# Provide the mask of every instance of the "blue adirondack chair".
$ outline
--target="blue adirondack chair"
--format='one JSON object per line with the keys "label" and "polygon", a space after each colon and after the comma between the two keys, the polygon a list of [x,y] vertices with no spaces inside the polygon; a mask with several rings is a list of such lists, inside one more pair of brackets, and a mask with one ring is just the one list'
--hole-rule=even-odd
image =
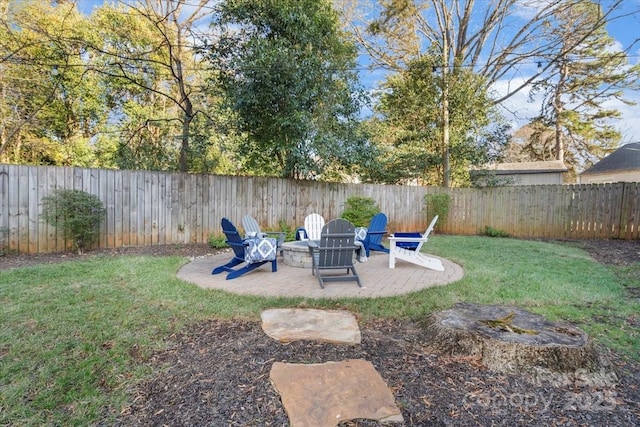
{"label": "blue adirondack chair", "polygon": [[[226,242],[232,249],[234,253],[234,257],[230,261],[223,265],[217,267],[212,270],[212,274],[218,274],[224,272],[229,272],[226,278],[228,280],[236,278],[263,265],[270,261],[272,265],[272,272],[277,272],[277,262],[274,255],[273,260],[252,261],[247,263],[246,251],[250,244],[247,239],[243,239],[237,229],[231,221],[224,217],[221,221],[222,228],[226,238]],[[233,268],[245,262],[246,266],[236,269]],[[274,251],[275,249],[275,239],[270,239],[274,241]]]}
{"label": "blue adirondack chair", "polygon": [[365,249],[366,256],[370,257],[370,251],[380,251],[388,254],[390,250],[382,245],[382,237],[386,234],[387,218],[384,213],[379,213],[374,216],[370,222],[365,238],[361,240]]}

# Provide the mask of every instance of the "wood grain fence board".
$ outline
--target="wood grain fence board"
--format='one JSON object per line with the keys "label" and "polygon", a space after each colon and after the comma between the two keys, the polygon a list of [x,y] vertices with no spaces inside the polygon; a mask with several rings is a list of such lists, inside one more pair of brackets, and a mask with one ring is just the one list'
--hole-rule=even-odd
{"label": "wood grain fence board", "polygon": [[631,183],[627,184],[629,195],[626,199],[630,202],[624,206],[629,206],[629,215],[625,218],[626,226],[626,235],[628,239],[640,239],[640,183]]}
{"label": "wood grain fence board", "polygon": [[122,204],[120,208],[121,212],[122,222],[120,226],[120,234],[121,232],[120,240],[123,247],[131,246],[130,222],[131,220],[131,171],[127,170],[123,170],[121,176],[121,182],[120,199]]}
{"label": "wood grain fence board", "polygon": [[624,183],[622,200],[623,201],[620,218],[620,225],[621,233],[620,238],[629,239],[640,239],[640,233],[639,227],[640,223],[640,183]]}
{"label": "wood grain fence board", "polygon": [[29,198],[28,177],[29,179],[29,167],[25,166],[19,166],[18,178],[21,183],[18,192],[18,201],[16,214],[18,219],[18,227],[17,229],[19,234],[18,243],[18,252],[28,252],[29,248],[28,243],[28,231],[29,221],[28,216],[29,212],[28,208]]}
{"label": "wood grain fence board", "polygon": [[49,226],[46,222],[41,219],[42,209],[42,199],[43,195],[48,193],[48,169],[44,168],[37,168],[37,187],[35,196],[37,201],[37,214],[36,218],[38,218],[37,237],[37,247],[36,252],[54,252],[56,248],[50,249],[51,244],[55,244],[54,240],[48,238]]}
{"label": "wood grain fence board", "polygon": [[9,237],[10,239],[9,230],[10,221],[9,218],[9,190],[10,186],[9,177],[9,170],[8,165],[0,164],[0,242],[0,251],[10,248]]}
{"label": "wood grain fence board", "polygon": [[605,201],[604,201],[602,196],[603,192],[602,189],[608,184],[603,184],[595,187],[591,187],[592,193],[589,198],[591,203],[591,210],[588,221],[590,222],[592,234],[592,239],[597,239],[601,238],[602,232],[602,227],[601,227],[603,216],[603,209]]}
{"label": "wood grain fence board", "polygon": [[552,209],[549,210],[552,212],[552,218],[550,222],[550,228],[547,237],[560,236],[564,237],[565,229],[563,225],[563,220],[566,213],[567,206],[564,202],[563,198],[567,196],[567,192],[560,186],[556,186],[555,191],[550,191],[550,202]]}
{"label": "wood grain fence board", "polygon": [[[44,196],[49,195],[54,192],[58,188],[64,188],[63,179],[64,181],[64,169],[60,168],[46,168],[48,171],[47,178],[48,182],[47,185],[48,191],[40,196],[41,203]],[[64,251],[66,248],[66,243],[62,231],[51,225],[47,225],[48,234],[52,240],[51,244],[47,245],[50,251],[55,252]],[[61,182],[61,184],[57,183]]]}
{"label": "wood grain fence board", "polygon": [[[640,234],[639,230],[640,224],[640,183],[627,183],[624,189],[624,200],[629,202],[624,204],[625,208],[629,211],[627,215],[621,213],[621,221],[624,225],[624,238],[629,239],[636,239],[640,238]],[[621,211],[624,212],[624,207]]]}
{"label": "wood grain fence board", "polygon": [[221,204],[219,192],[217,187],[219,182],[216,176],[210,175],[208,178],[208,201],[207,208],[209,211],[209,219],[208,234],[213,235],[217,235],[221,233],[220,224],[220,216]]}
{"label": "wood grain fence board", "polygon": [[591,225],[591,229],[593,233],[592,236],[593,239],[597,239],[601,238],[602,234],[602,227],[601,227],[603,216],[603,209],[605,201],[604,201],[602,196],[603,192],[602,189],[608,184],[603,184],[595,187],[591,187],[591,191],[593,191],[589,198],[592,204],[591,207],[591,213],[589,216],[589,220]]}
{"label": "wood grain fence board", "polygon": [[624,202],[625,192],[625,187],[624,183],[619,183],[615,186],[616,194],[611,206],[610,213],[610,220],[609,224],[610,234],[610,238],[615,239],[619,239],[623,231],[621,230],[622,206]]}
{"label": "wood grain fence board", "polygon": [[9,249],[15,250],[19,250],[18,240],[20,235],[18,228],[19,213],[18,211],[19,189],[19,168],[15,166],[7,166],[8,184],[8,191],[4,194],[5,200],[8,200],[6,211],[7,213],[7,226],[8,236],[7,238]]}
{"label": "wood grain fence board", "polygon": [[198,219],[197,226],[197,234],[193,240],[197,243],[197,242],[201,242],[206,241],[206,232],[208,220],[208,212],[205,208],[206,204],[206,182],[207,182],[204,175],[196,175],[197,187],[197,215]]}
{"label": "wood grain fence board", "polygon": [[29,252],[37,251],[37,223],[38,217],[37,204],[37,176],[37,172],[30,168],[27,172],[28,177],[27,190],[26,197],[27,195],[27,210],[28,214],[27,221],[27,236],[26,240]]}
{"label": "wood grain fence board", "polygon": [[601,229],[600,238],[603,239],[610,239],[612,234],[612,226],[613,224],[611,216],[612,212],[612,204],[615,203],[616,192],[618,187],[616,185],[608,184],[608,191],[602,191],[602,197],[603,203],[601,211],[602,213],[600,225],[600,231]]}
{"label": "wood grain fence board", "polygon": [[204,219],[203,210],[203,204],[204,200],[203,193],[203,181],[201,175],[193,175],[195,187],[195,203],[193,207],[195,214],[195,229],[192,234],[191,239],[192,243],[196,243],[204,241],[203,236],[203,223]]}
{"label": "wood grain fence board", "polygon": [[181,231],[179,243],[184,243],[188,242],[188,237],[190,232],[192,219],[191,216],[190,205],[192,200],[193,192],[190,181],[189,176],[182,175],[180,178],[183,182],[184,196],[182,197],[181,210],[182,213],[181,218]]}
{"label": "wood grain fence board", "polygon": [[[135,232],[136,246],[145,246],[144,232],[145,222],[145,185],[146,177],[145,173],[139,173],[136,178],[135,187],[136,218],[135,227]],[[175,237],[173,241],[178,241]],[[177,193],[180,189],[176,189]]]}

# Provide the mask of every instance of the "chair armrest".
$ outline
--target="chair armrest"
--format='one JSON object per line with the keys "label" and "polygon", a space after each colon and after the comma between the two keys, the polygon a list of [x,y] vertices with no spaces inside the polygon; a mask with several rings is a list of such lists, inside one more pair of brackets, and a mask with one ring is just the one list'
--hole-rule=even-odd
{"label": "chair armrest", "polygon": [[376,236],[378,235],[383,236],[389,233],[386,231],[368,231],[366,236],[365,239],[370,238],[370,236]]}
{"label": "chair armrest", "polygon": [[390,236],[387,240],[398,242],[425,242],[429,239],[427,238],[419,237],[421,238],[413,237],[398,237]]}
{"label": "chair armrest", "polygon": [[262,233],[268,236],[277,236],[276,238],[279,244],[283,243],[284,241],[285,236],[285,232],[279,231],[268,231]]}
{"label": "chair armrest", "polygon": [[248,246],[248,244],[247,242],[243,240],[243,243],[226,241],[226,244],[230,246],[231,247],[238,247],[243,248],[247,246]]}

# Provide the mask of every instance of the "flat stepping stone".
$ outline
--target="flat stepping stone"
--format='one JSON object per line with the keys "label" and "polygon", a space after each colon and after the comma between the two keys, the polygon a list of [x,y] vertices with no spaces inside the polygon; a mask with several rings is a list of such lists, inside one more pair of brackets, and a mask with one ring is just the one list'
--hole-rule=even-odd
{"label": "flat stepping stone", "polygon": [[270,372],[270,377],[273,385],[280,396],[292,427],[315,426],[313,427],[335,426],[340,422],[357,419],[367,419],[376,420],[382,423],[403,423],[403,418],[400,409],[396,406],[394,397],[381,377],[370,362],[362,359],[355,359],[339,362],[329,362],[321,364],[293,364],[274,362]]}
{"label": "flat stepping stone", "polygon": [[263,311],[261,315],[263,331],[269,336],[281,342],[289,342],[299,340],[313,340],[337,344],[361,344],[361,333],[355,317],[351,312],[339,310],[293,309],[272,309]]}

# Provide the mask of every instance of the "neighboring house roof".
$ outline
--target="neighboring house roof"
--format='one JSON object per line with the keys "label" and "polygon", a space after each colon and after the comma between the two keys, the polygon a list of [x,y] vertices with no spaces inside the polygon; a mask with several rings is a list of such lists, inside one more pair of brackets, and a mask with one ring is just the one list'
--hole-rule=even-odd
{"label": "neighboring house roof", "polygon": [[601,160],[590,168],[581,173],[580,175],[601,174],[612,172],[628,171],[633,170],[640,170],[640,142],[633,143],[629,143],[622,146],[612,153]]}
{"label": "neighboring house roof", "polygon": [[496,175],[519,174],[532,174],[539,173],[562,172],[566,172],[569,170],[561,160],[553,160],[551,161],[521,162],[513,163],[505,163],[489,165],[485,170],[495,171]]}

